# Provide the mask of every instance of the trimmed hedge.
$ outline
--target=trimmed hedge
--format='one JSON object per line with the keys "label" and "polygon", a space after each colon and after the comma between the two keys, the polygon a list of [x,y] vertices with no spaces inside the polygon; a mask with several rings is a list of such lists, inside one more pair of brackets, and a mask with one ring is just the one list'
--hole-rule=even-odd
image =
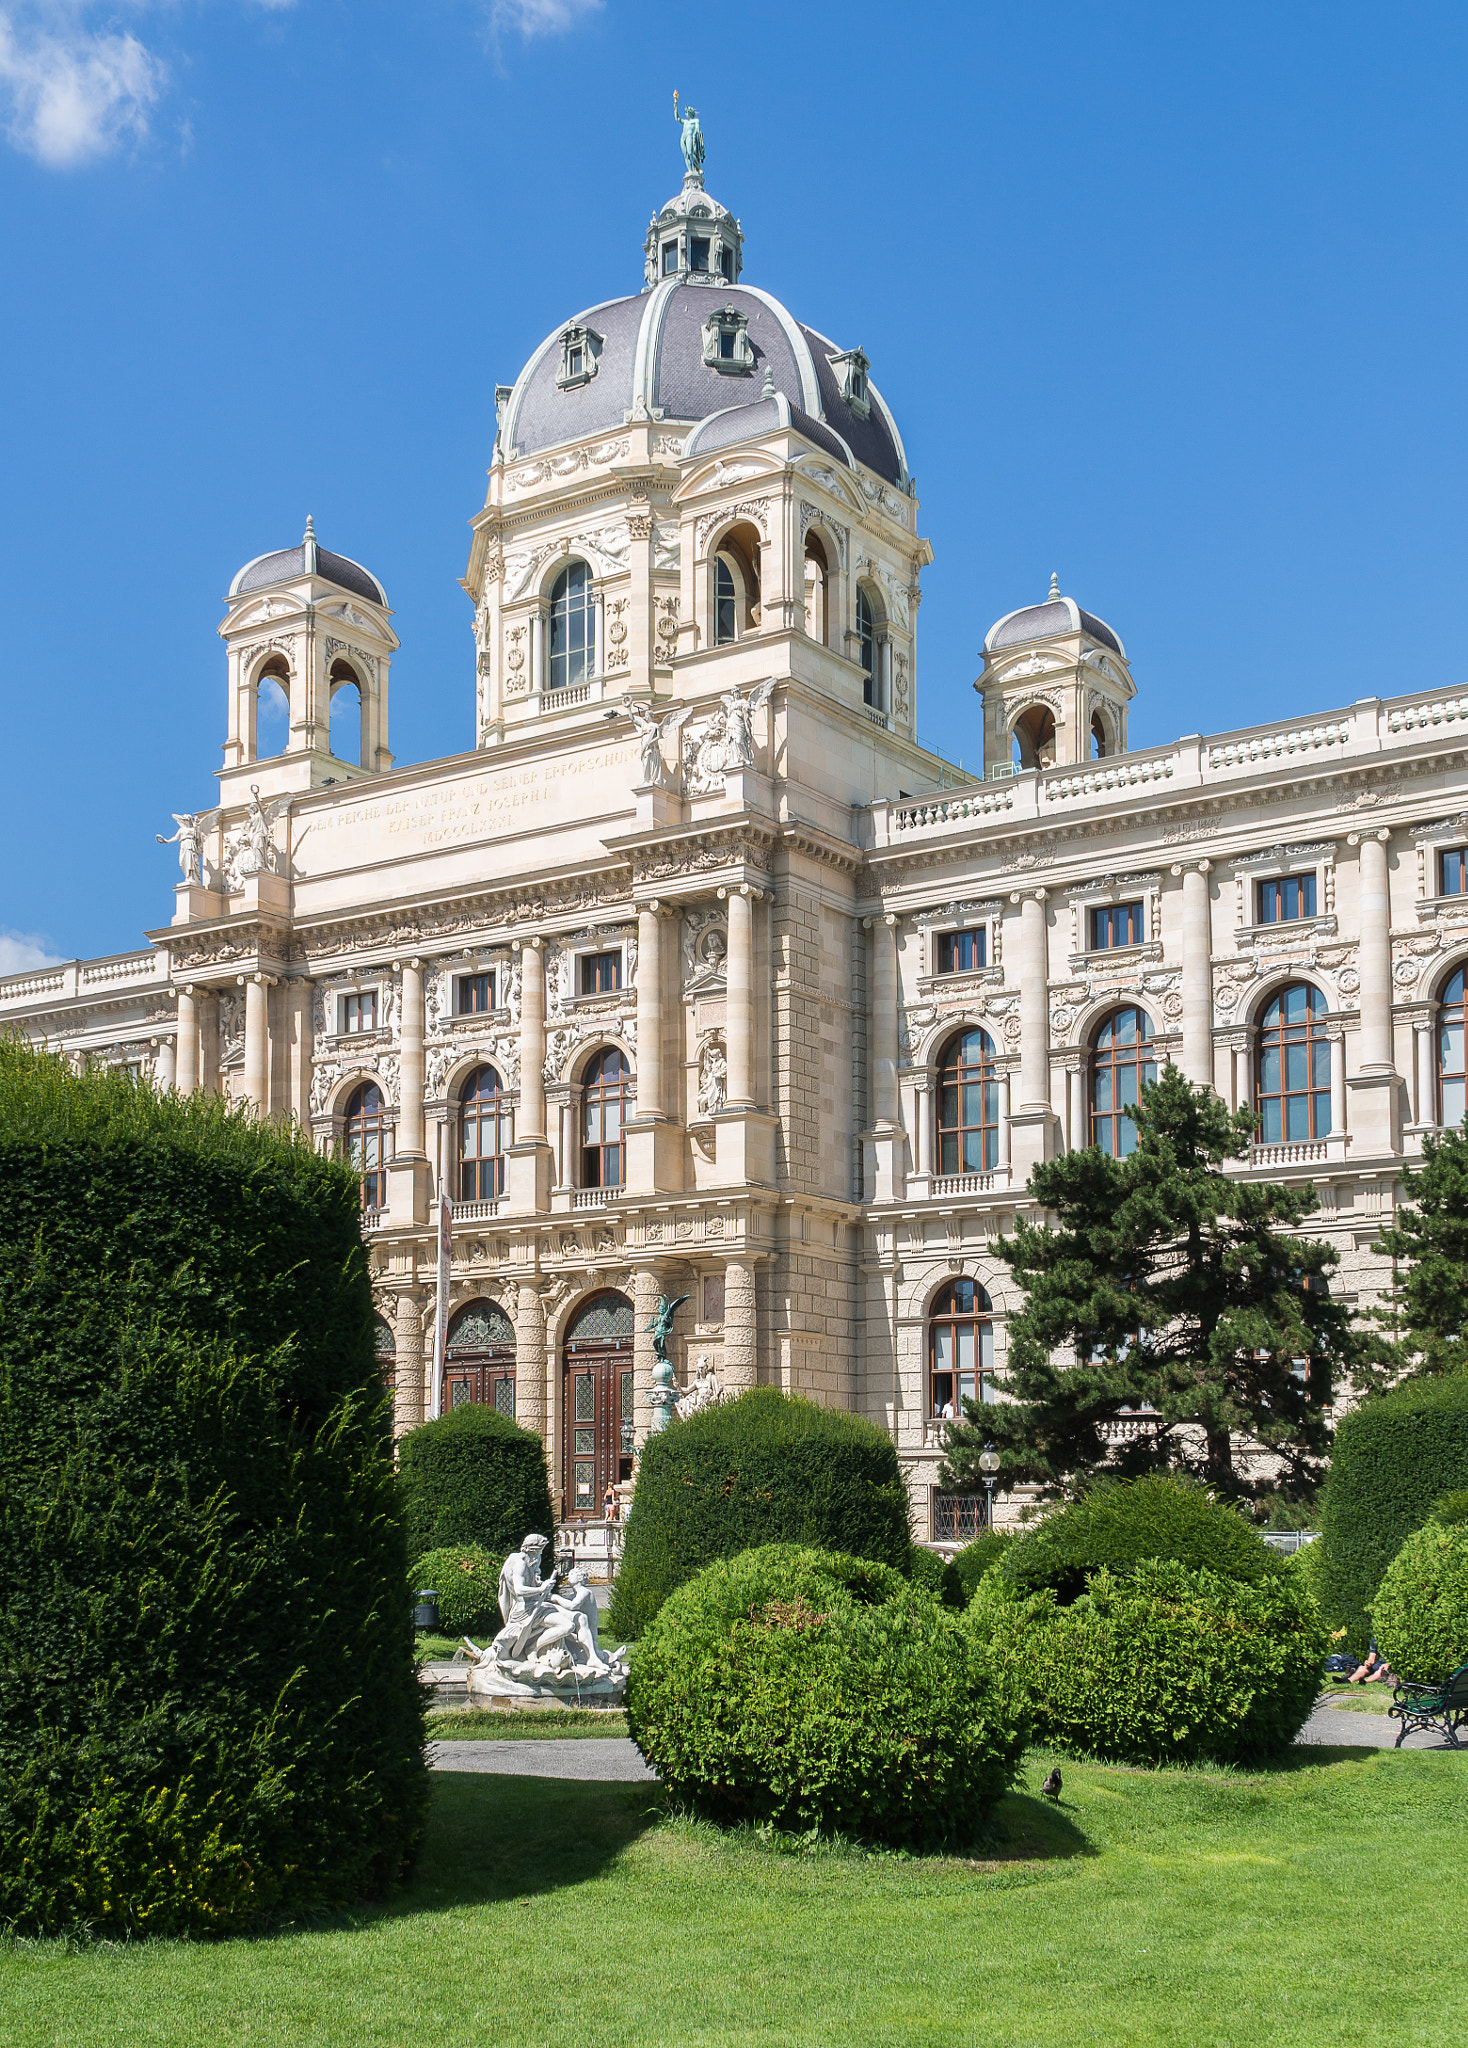
{"label": "trimmed hedge", "polygon": [[384,1893],[411,1865],[426,1811],[423,1722],[404,1584],[407,1562],[390,1456],[390,1420],[379,1377],[356,1179],[346,1166],[212,1098],[161,1098],[121,1073],[73,1074],[56,1058],[0,1041],[0,1924],[43,1935],[85,1928],[125,1935],[232,1932],[284,1914],[332,1911]]}
{"label": "trimmed hedge", "polygon": [[1326,1644],[1319,1618],[1301,1575],[1287,1570],[1251,1583],[1165,1559],[1143,1558],[1122,1576],[1102,1568],[1082,1595],[1063,1606],[1053,1586],[1026,1597],[999,1571],[984,1575],[966,1618],[989,1657],[1010,1713],[1025,1720],[1032,1740],[1074,1752],[1143,1764],[1198,1761],[1245,1762],[1273,1755],[1291,1743],[1310,1712],[1319,1687]]}
{"label": "trimmed hedge", "polygon": [[554,1513],[550,1496],[544,1447],[539,1437],[486,1405],[464,1404],[404,1434],[398,1446],[400,1484],[410,1550],[420,1553],[458,1544],[476,1545],[503,1555],[518,1547],[530,1532],[554,1538]]}
{"label": "trimmed hedge", "polygon": [[1432,1521],[1408,1537],[1387,1569],[1370,1611],[1375,1638],[1392,1669],[1403,1679],[1431,1683],[1442,1681],[1468,1660],[1468,1524]]}
{"label": "trimmed hedge", "polygon": [[465,1544],[439,1548],[418,1559],[409,1576],[410,1595],[427,1588],[437,1592],[440,1630],[447,1634],[493,1637],[503,1625],[498,1600],[498,1577],[505,1559],[478,1546]]}
{"label": "trimmed hedge", "polygon": [[960,1583],[966,1604],[971,1599],[980,1579],[1002,1559],[1015,1537],[1015,1531],[987,1530],[957,1554],[952,1565]]}
{"label": "trimmed hedge", "polygon": [[1122,1573],[1144,1559],[1167,1559],[1251,1584],[1279,1574],[1284,1561],[1236,1511],[1218,1501],[1198,1484],[1175,1474],[1153,1474],[1133,1480],[1098,1482],[1082,1497],[1020,1536],[1005,1554],[999,1567],[1010,1585],[1024,1594],[1052,1588],[1062,1606],[1082,1594],[1092,1573],[1104,1566]]}
{"label": "trimmed hedge", "polygon": [[768,1824],[782,1830],[835,1832],[917,1848],[969,1844],[1014,1776],[1023,1741],[1003,1710],[983,1656],[963,1621],[894,1570],[867,1560],[788,1545],[770,1545],[718,1562],[672,1594],[640,1644],[627,1689],[631,1734],[669,1793],[720,1823]]}
{"label": "trimmed hedge", "polygon": [[923,1587],[948,1608],[960,1610],[967,1605],[968,1594],[952,1562],[925,1546],[914,1543],[910,1546],[908,1576],[914,1583]]}
{"label": "trimmed hedge", "polygon": [[796,1543],[872,1558],[905,1573],[911,1568],[908,1504],[893,1443],[883,1429],[848,1413],[761,1386],[651,1435],[643,1447],[609,1619],[610,1632],[619,1639],[640,1639],[667,1597],[700,1569],[718,1559],[770,1542]]}
{"label": "trimmed hedge", "polygon": [[1367,1401],[1339,1423],[1321,1506],[1322,1543],[1321,1602],[1329,1626],[1345,1629],[1352,1647],[1363,1653],[1371,1637],[1369,1610],[1385,1571],[1409,1534],[1426,1523],[1433,1503],[1447,1492],[1468,1487],[1468,1374],[1410,1381],[1387,1394]]}

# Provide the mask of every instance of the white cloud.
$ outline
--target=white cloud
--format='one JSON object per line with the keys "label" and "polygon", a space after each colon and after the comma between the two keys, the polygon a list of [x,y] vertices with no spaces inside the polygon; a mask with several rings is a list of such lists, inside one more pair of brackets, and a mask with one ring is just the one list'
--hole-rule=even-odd
{"label": "white cloud", "polygon": [[604,0],[491,0],[491,25],[496,33],[515,31],[526,39],[566,33],[591,14],[601,10]]}
{"label": "white cloud", "polygon": [[6,131],[13,144],[49,168],[70,170],[146,134],[150,112],[159,97],[167,70],[132,34],[91,30],[77,10],[51,1],[21,14],[0,9],[0,94]]}
{"label": "white cloud", "polygon": [[38,934],[21,934],[0,926],[0,978],[59,963],[60,957],[49,951],[44,940]]}

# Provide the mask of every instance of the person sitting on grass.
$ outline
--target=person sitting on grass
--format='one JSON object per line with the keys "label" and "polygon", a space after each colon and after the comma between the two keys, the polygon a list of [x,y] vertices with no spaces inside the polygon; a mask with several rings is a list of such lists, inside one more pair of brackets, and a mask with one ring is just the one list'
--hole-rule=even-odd
{"label": "person sitting on grass", "polygon": [[1396,1683],[1396,1678],[1373,1640],[1363,1661],[1350,1676],[1349,1682],[1353,1684],[1360,1683],[1383,1682]]}

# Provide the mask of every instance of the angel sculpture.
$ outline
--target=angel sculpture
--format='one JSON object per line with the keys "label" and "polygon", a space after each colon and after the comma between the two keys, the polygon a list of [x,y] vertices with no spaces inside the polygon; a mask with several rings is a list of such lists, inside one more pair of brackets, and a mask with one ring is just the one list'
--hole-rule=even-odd
{"label": "angel sculpture", "polygon": [[156,842],[161,845],[177,844],[179,849],[179,861],[183,882],[202,884],[202,846],[204,833],[216,814],[212,812],[207,814],[171,814],[178,829],[173,835],[154,834]]}
{"label": "angel sculpture", "polygon": [[640,782],[642,786],[661,786],[665,779],[665,766],[661,742],[680,727],[688,713],[688,706],[682,706],[661,720],[625,695],[621,701],[638,735],[641,751]]}
{"label": "angel sculpture", "polygon": [[260,801],[258,785],[251,785],[251,803],[244,819],[226,841],[226,880],[231,893],[237,893],[249,878],[276,870],[277,855],[272,836],[273,827],[278,818],[289,810],[290,798],[280,799],[267,809]]}
{"label": "angel sculpture", "polygon": [[721,700],[724,710],[724,767],[728,769],[751,768],[754,764],[752,716],[768,703],[774,688],[774,679],[769,679],[751,689],[747,696],[742,695],[737,686],[722,696]]}

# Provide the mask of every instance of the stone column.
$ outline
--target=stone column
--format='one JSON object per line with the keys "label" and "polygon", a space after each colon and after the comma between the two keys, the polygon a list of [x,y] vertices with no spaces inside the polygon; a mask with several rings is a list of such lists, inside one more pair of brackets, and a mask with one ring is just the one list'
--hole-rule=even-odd
{"label": "stone column", "polygon": [[176,1045],[174,1039],[168,1038],[158,1042],[157,1058],[154,1073],[154,1083],[159,1092],[173,1092],[176,1087]]}
{"label": "stone column", "polygon": [[636,1113],[639,1118],[658,1117],[663,1114],[662,1063],[663,1020],[661,963],[662,928],[656,901],[638,909],[638,954],[636,979],[637,1039]]}
{"label": "stone column", "polygon": [[725,1387],[732,1392],[742,1392],[757,1383],[758,1341],[756,1310],[755,1265],[751,1259],[728,1259],[725,1269],[723,1376]]}
{"label": "stone column", "polygon": [[1084,1091],[1085,1074],[1082,1065],[1076,1064],[1067,1069],[1067,1123],[1066,1142],[1069,1149],[1084,1149],[1087,1139]]}
{"label": "stone column", "polygon": [[726,989],[727,1108],[753,1108],[753,942],[751,892],[747,884],[727,891],[728,929],[729,940]]}
{"label": "stone column", "polygon": [[198,1087],[204,1092],[213,1094],[219,1092],[218,1050],[219,1046],[219,1018],[217,994],[211,990],[202,990],[196,997],[198,1028]]}
{"label": "stone column", "polygon": [[197,1091],[200,1084],[200,1041],[198,1003],[192,985],[179,987],[177,994],[177,1025],[175,1087],[179,1094],[188,1095]]}
{"label": "stone column", "polygon": [[518,1288],[516,1323],[516,1422],[547,1440],[545,1320],[544,1304],[538,1289],[533,1283],[522,1281]]}
{"label": "stone column", "polygon": [[1196,1085],[1213,1086],[1211,947],[1208,873],[1211,864],[1206,860],[1173,865],[1173,874],[1182,874],[1182,1072]]}
{"label": "stone column", "polygon": [[1236,1042],[1233,1049],[1234,1108],[1254,1108],[1252,1078],[1252,1045],[1247,1035],[1242,1042]]}
{"label": "stone column", "polygon": [[1414,1020],[1416,1092],[1415,1120],[1419,1125],[1436,1126],[1438,1119],[1435,1063],[1433,1056],[1435,1037],[1435,1024],[1432,1018]]}
{"label": "stone column", "polygon": [[647,1398],[652,1388],[655,1354],[648,1326],[654,1321],[662,1288],[660,1274],[652,1266],[638,1266],[632,1273],[632,1295],[634,1311],[633,1360],[634,1376],[634,1424],[636,1441],[641,1445],[648,1433],[653,1412]]}
{"label": "stone column", "polygon": [[258,1115],[264,1118],[269,1110],[270,1050],[268,1020],[268,994],[272,978],[260,973],[239,977],[245,989],[245,1028],[243,1086],[245,1098],[253,1104]]}
{"label": "stone column", "polygon": [[545,1002],[543,942],[538,938],[525,941],[520,948],[521,972],[520,1083],[516,1139],[545,1138],[544,1062],[545,1058]]}
{"label": "stone column", "polygon": [[1331,1049],[1330,1084],[1331,1114],[1331,1131],[1333,1135],[1342,1135],[1346,1130],[1345,1034],[1343,1030],[1336,1030],[1329,1033]]}
{"label": "stone column", "polygon": [[424,1154],[425,1013],[422,962],[416,958],[402,963],[401,1000],[401,1063],[397,1153],[417,1156]]}
{"label": "stone column", "polygon": [[934,1113],[933,1082],[925,1075],[917,1081],[914,1104],[917,1169],[918,1175],[929,1176],[933,1171],[933,1121]]}
{"label": "stone column", "polygon": [[1021,1031],[1020,1054],[1020,1106],[1022,1110],[1049,1107],[1048,1016],[1048,988],[1045,905],[1047,893],[1043,888],[1014,893],[1021,904],[1021,933],[1019,986]]}
{"label": "stone column", "polygon": [[428,1412],[425,1364],[420,1298],[410,1290],[397,1294],[394,1318],[395,1357],[395,1389],[394,1416],[395,1430],[399,1433],[422,1422]]}
{"label": "stone column", "polygon": [[1360,1038],[1362,1070],[1392,1065],[1390,926],[1386,840],[1389,834],[1382,832],[1362,836],[1359,849],[1360,989]]}
{"label": "stone column", "polygon": [[1000,1168],[1007,1172],[1011,1165],[1011,1133],[1010,1128],[1012,1084],[1009,1070],[1001,1072],[999,1087],[999,1131],[998,1158]]}
{"label": "stone column", "polygon": [[288,1108],[304,1126],[308,1125],[311,1113],[311,1093],[314,1063],[314,985],[309,979],[299,978],[290,983],[290,1097]]}
{"label": "stone column", "polygon": [[890,912],[872,921],[874,958],[873,969],[873,1099],[875,1127],[880,1131],[891,1131],[898,1123],[897,1075],[898,1057],[898,978],[896,916]]}

